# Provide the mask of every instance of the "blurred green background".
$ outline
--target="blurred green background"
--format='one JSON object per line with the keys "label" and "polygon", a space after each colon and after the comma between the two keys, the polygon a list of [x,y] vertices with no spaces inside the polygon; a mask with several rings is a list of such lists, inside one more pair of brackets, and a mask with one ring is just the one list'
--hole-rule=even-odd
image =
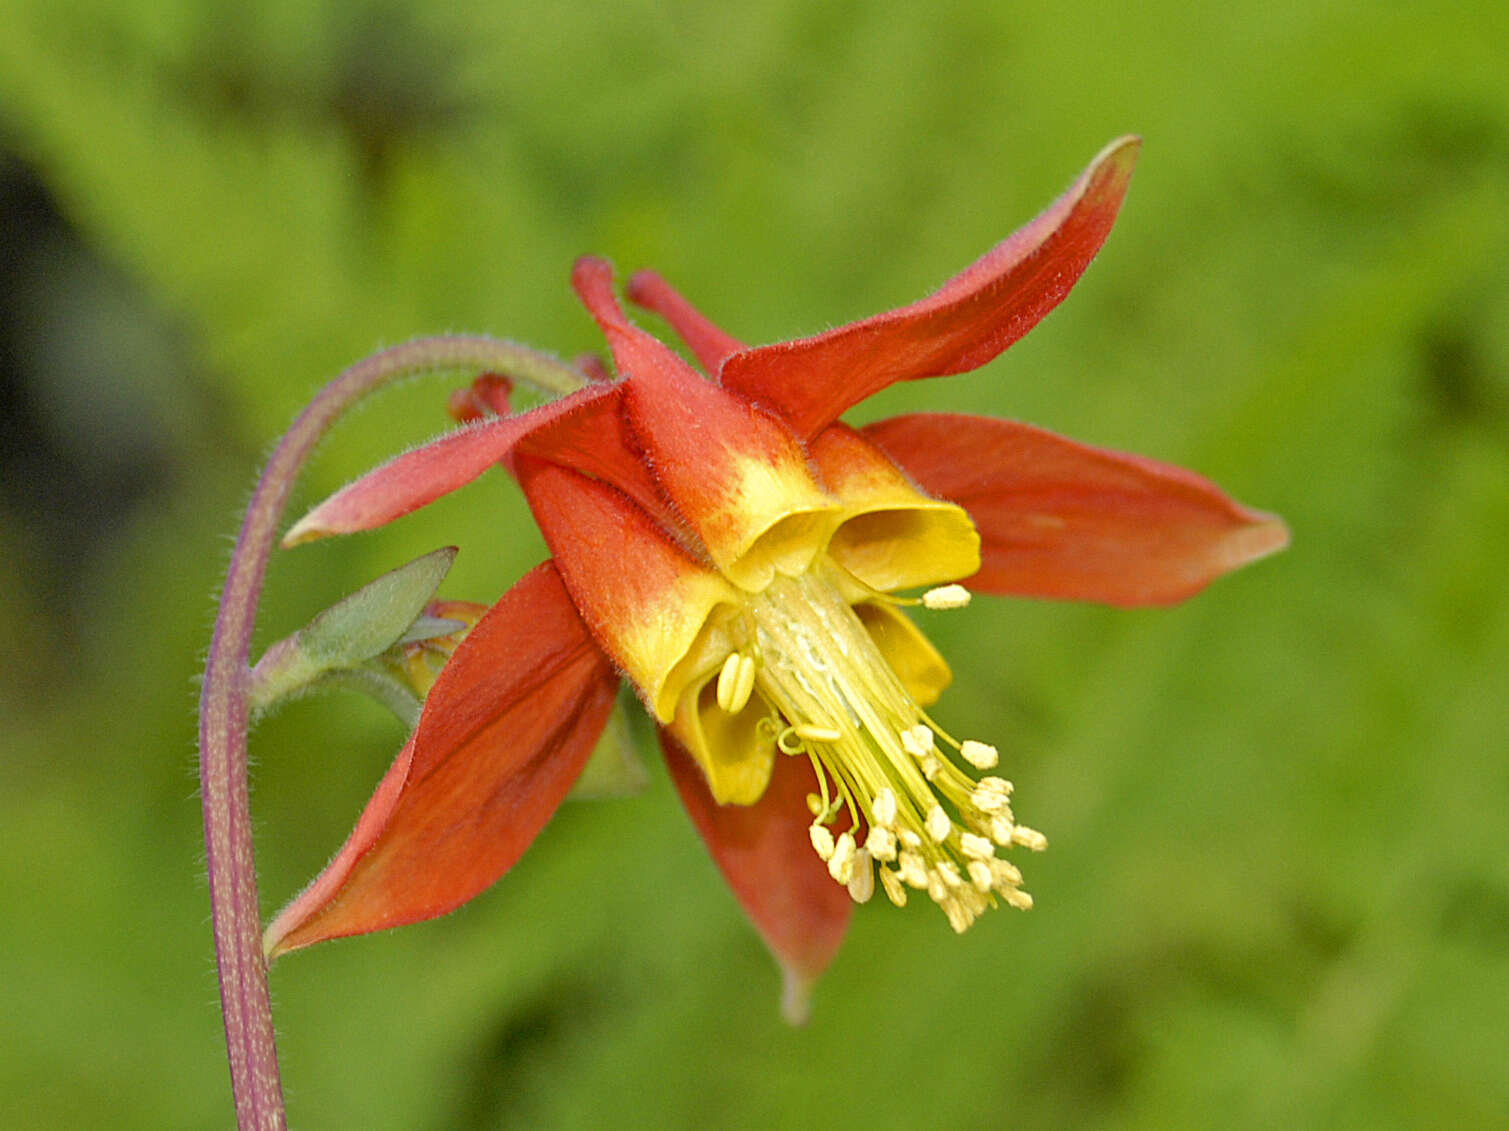
{"label": "blurred green background", "polygon": [[[989,601],[928,624],[958,673],[940,720],[1000,745],[1025,818],[1053,841],[1030,865],[1031,914],[994,913],[958,940],[931,907],[863,909],[803,1031],[780,1023],[777,974],[707,860],[660,768],[638,798],[567,806],[505,882],[449,919],[291,956],[272,975],[291,1118],[302,1128],[674,1127],[1488,1126],[1509,1112],[1509,601],[1509,109],[1503,4],[1272,3],[1242,6],[956,3],[341,4],[0,0],[0,972],[0,1125],[217,1128],[230,1122],[193,774],[196,682],[232,533],[263,455],[309,394],[349,361],[417,333],[479,330],[571,354],[601,345],[565,282],[578,253],[659,269],[734,334],[756,342],[805,334],[918,297],[1042,208],[1113,135],[1143,133],[1144,156],[1116,232],[1074,296],[1031,336],[981,373],[887,391],[857,418],[930,407],[1004,414],[1193,467],[1293,525],[1294,546],[1170,612]],[[402,736],[375,704],[329,696],[286,707],[252,736],[263,905],[272,910],[302,886],[340,842]],[[435,546],[462,545],[445,595],[490,600],[543,553],[512,486],[499,474],[383,532],[275,558],[259,633],[265,644],[370,577]],[[442,382],[388,392],[340,428],[311,467],[298,501],[307,505],[377,459],[444,428]]]}

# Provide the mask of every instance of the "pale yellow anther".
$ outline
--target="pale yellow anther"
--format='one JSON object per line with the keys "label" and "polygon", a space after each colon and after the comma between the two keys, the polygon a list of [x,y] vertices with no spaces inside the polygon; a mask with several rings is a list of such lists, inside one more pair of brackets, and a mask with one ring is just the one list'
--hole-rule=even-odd
{"label": "pale yellow anther", "polygon": [[1007,860],[996,859],[989,862],[995,884],[1013,887],[1021,884],[1023,880],[1020,870]]}
{"label": "pale yellow anther", "polygon": [[1014,828],[1011,839],[1012,843],[1035,852],[1044,851],[1047,846],[1047,839],[1041,832],[1027,827],[1018,825]]}
{"label": "pale yellow anther", "polygon": [[830,860],[834,853],[835,847],[834,839],[830,830],[824,826],[817,823],[809,827],[809,834],[812,845],[818,856],[826,862]]}
{"label": "pale yellow anther", "polygon": [[965,740],[960,746],[960,753],[963,759],[978,769],[985,770],[991,769],[997,766],[999,761],[999,752],[994,746],[973,740]]}
{"label": "pale yellow anther", "polygon": [[934,842],[941,843],[947,839],[952,826],[947,814],[940,806],[934,805],[926,817],[925,829],[928,835]]}
{"label": "pale yellow anther", "polygon": [[989,892],[995,885],[996,877],[989,863],[981,859],[971,859],[968,864],[968,870],[971,881],[976,890],[983,892]]}
{"label": "pale yellow anther", "polygon": [[1009,813],[995,816],[990,820],[990,837],[995,843],[1004,847],[1009,846],[1014,842],[1015,826]]}
{"label": "pale yellow anther", "polygon": [[988,860],[994,856],[995,845],[987,838],[967,831],[961,833],[961,850],[964,855],[974,860]]}
{"label": "pale yellow anther", "polygon": [[890,787],[884,787],[876,797],[871,807],[871,815],[873,825],[890,827],[895,823],[898,809],[896,796]]}
{"label": "pale yellow anther", "polygon": [[902,845],[911,849],[918,849],[922,844],[922,839],[920,835],[913,830],[908,828],[901,828],[897,830],[897,836]]}
{"label": "pale yellow anther", "polygon": [[900,878],[908,885],[915,888],[926,888],[928,883],[928,874],[926,866],[921,855],[914,851],[904,850],[899,854],[898,865]]}
{"label": "pale yellow anther", "polygon": [[907,753],[920,760],[928,756],[934,750],[934,741],[933,734],[930,728],[924,724],[918,724],[905,730],[901,731],[899,736],[903,748]]}
{"label": "pale yellow anther", "polygon": [[821,818],[826,815],[826,808],[821,798],[815,793],[807,793],[805,800],[808,810],[814,817]]}
{"label": "pale yellow anther", "polygon": [[848,884],[853,874],[856,855],[856,846],[852,833],[844,832],[838,837],[831,855],[827,860],[829,873],[834,880],[842,884]]}
{"label": "pale yellow anther", "polygon": [[1021,910],[1030,910],[1033,906],[1033,898],[1029,893],[1014,888],[1000,893],[1009,906]]}
{"label": "pale yellow anther", "polygon": [[944,763],[934,754],[930,753],[921,760],[920,765],[925,778],[930,783],[934,781],[942,770]]}
{"label": "pale yellow anther", "polygon": [[734,713],[737,709],[734,705],[734,694],[737,686],[741,657],[739,653],[730,653],[725,660],[718,677],[716,688],[716,700],[719,707],[725,712]]}
{"label": "pale yellow anther", "polygon": [[861,849],[854,855],[852,873],[847,885],[849,895],[854,902],[861,904],[868,902],[874,891],[874,868],[869,854],[865,849]]}
{"label": "pale yellow anther", "polygon": [[906,907],[907,899],[907,892],[898,874],[891,869],[883,867],[879,869],[881,882],[887,896],[896,907]]}
{"label": "pale yellow anther", "polygon": [[872,825],[867,836],[865,848],[874,859],[887,862],[892,861],[896,858],[897,848],[897,841],[895,833],[889,828],[878,825]]}
{"label": "pale yellow anther", "polygon": [[938,865],[937,870],[947,885],[953,888],[957,888],[963,886],[963,881],[957,867],[951,862],[946,861]]}
{"label": "pale yellow anther", "polygon": [[737,679],[734,688],[730,710],[734,713],[741,711],[751,698],[755,685],[759,667],[752,656],[741,653]]}
{"label": "pale yellow anther", "polygon": [[971,804],[981,812],[987,814],[993,814],[1001,812],[1009,807],[1011,788],[1011,784],[997,777],[988,777],[980,780],[971,795]]}
{"label": "pale yellow anther", "polygon": [[807,723],[793,726],[792,730],[796,737],[806,742],[830,743],[838,741],[842,736],[842,732],[834,728]]}
{"label": "pale yellow anther", "polygon": [[958,584],[949,584],[928,590],[921,598],[923,606],[931,610],[946,610],[962,608],[970,604],[971,594],[966,588]]}
{"label": "pale yellow anther", "polygon": [[957,933],[962,934],[974,922],[975,914],[971,912],[956,898],[950,898],[940,903],[951,928]]}
{"label": "pale yellow anther", "polygon": [[942,876],[935,872],[929,872],[926,878],[926,890],[930,898],[936,903],[943,905],[949,900],[949,889]]}

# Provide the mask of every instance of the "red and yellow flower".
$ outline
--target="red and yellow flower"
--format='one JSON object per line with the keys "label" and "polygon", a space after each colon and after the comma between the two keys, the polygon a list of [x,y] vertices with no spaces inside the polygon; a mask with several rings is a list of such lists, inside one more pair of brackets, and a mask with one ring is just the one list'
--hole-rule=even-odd
{"label": "red and yellow flower", "polygon": [[440,915],[479,893],[515,862],[572,786],[607,719],[621,678],[629,679],[658,726],[670,774],[711,854],[786,971],[793,1005],[836,951],[852,908],[880,886],[895,904],[923,891],[961,932],[991,905],[1031,906],[1007,850],[1043,848],[1043,835],[1017,822],[993,746],[952,737],[927,713],[951,679],[949,667],[907,617],[906,606],[956,607],[978,592],[1156,606],[1185,599],[1225,572],[1286,544],[1283,524],[1235,503],[1202,477],[1146,459],[1090,448],[1021,423],[953,414],[908,414],[855,430],[838,419],[849,407],[894,382],[959,373],[984,364],[1028,331],[1067,294],[1107,237],[1130,178],[1139,142],[1125,138],[1110,145],[1048,210],[921,302],[813,337],[749,349],[710,323],[655,274],[634,275],[626,296],[669,321],[702,366],[700,372],[624,316],[606,261],[579,260],[571,282],[606,336],[619,374],[527,412],[509,413],[506,386],[482,381],[452,407],[475,421],[370,473],[313,510],[288,533],[286,543],[375,527],[433,500],[502,462],[520,482],[553,556],[518,582],[465,636],[431,688],[417,727],[334,862],[268,928],[268,953]]}

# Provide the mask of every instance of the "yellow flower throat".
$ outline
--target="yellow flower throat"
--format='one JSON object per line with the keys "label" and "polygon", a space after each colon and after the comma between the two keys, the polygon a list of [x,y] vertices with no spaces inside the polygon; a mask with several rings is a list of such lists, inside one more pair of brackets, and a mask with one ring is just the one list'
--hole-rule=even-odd
{"label": "yellow flower throat", "polygon": [[[908,888],[923,890],[941,907],[955,931],[962,931],[999,898],[1017,909],[1032,906],[1016,867],[995,853],[1013,845],[1040,851],[1047,844],[1040,832],[1015,824],[1010,803],[1012,783],[991,775],[977,781],[960,768],[955,758],[983,771],[995,767],[996,749],[975,741],[956,742],[930,719],[882,653],[873,634],[842,592],[849,577],[823,554],[810,568],[794,578],[779,575],[745,605],[746,643],[725,660],[715,687],[716,710],[738,716],[756,694],[773,711],[758,722],[762,736],[786,756],[808,756],[816,773],[817,789],[807,800],[815,818],[810,830],[814,849],[858,903],[871,898],[876,874],[892,903],[905,905]],[[932,607],[958,607],[968,595],[951,585],[923,600]]]}

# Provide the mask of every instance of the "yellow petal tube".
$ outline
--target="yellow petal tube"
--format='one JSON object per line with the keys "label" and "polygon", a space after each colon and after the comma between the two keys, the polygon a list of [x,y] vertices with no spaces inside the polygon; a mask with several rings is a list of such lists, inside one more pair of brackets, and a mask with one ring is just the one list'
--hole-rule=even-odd
{"label": "yellow petal tube", "polygon": [[612,486],[559,466],[525,458],[517,463],[519,478],[571,596],[602,647],[635,684],[659,722],[669,722],[686,687],[717,668],[731,649],[721,627],[741,604],[741,593],[722,576],[693,559],[641,508]]}
{"label": "yellow petal tube", "polygon": [[736,712],[725,711],[717,702],[716,679],[709,678],[686,689],[669,729],[698,763],[715,800],[722,804],[752,805],[762,796],[769,781],[775,758],[774,730],[768,723],[774,712],[760,696],[753,696]]}
{"label": "yellow petal tube", "polygon": [[844,513],[841,505],[816,482],[801,445],[782,422],[682,367],[669,365],[641,370],[625,385],[624,404],[629,429],[646,452],[658,484],[696,533],[712,560],[731,581],[751,593],[764,589],[776,575],[793,576],[805,570],[821,550]]}
{"label": "yellow petal tube", "polygon": [[810,444],[810,457],[828,488],[844,505],[845,517],[830,539],[827,554],[858,580],[875,591],[887,592],[967,577],[980,568],[980,539],[968,514],[957,505],[932,498],[921,492],[883,452],[846,425],[834,424],[818,435]]}

